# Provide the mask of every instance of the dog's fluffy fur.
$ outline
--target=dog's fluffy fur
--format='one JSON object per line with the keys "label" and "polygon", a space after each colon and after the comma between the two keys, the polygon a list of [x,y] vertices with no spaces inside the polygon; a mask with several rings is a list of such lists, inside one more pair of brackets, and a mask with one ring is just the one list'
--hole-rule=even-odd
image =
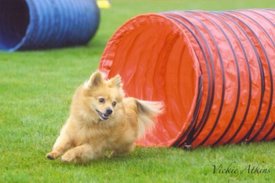
{"label": "dog's fluffy fur", "polygon": [[70,115],[62,129],[59,136],[56,141],[51,152],[47,154],[47,158],[51,159],[55,159],[62,155],[61,160],[65,162],[84,163],[103,156],[108,152],[114,154],[122,154],[130,152],[135,148],[134,142],[140,137],[142,137],[147,130],[153,127],[154,123],[154,118],[162,112],[163,106],[161,102],[153,102],[140,100],[133,98],[125,97],[121,82],[120,76],[117,75],[109,80],[104,79],[104,76],[98,71],[91,75],[90,79],[87,81],[77,89],[74,95],[71,106]]}

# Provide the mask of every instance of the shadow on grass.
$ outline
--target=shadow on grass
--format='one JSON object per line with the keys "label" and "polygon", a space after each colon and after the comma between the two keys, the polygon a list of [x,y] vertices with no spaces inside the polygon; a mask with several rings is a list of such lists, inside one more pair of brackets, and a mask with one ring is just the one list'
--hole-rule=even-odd
{"label": "shadow on grass", "polygon": [[[109,158],[105,157],[97,160],[94,160],[88,163],[84,164],[76,164],[64,163],[59,160],[61,159],[49,162],[55,167],[66,167],[70,168],[77,167],[89,168],[94,167],[108,167],[112,166],[125,165],[129,167],[142,163],[143,164],[150,164],[158,162],[159,163],[170,164],[176,161],[181,161],[181,163],[185,163],[193,159],[198,159],[196,160],[202,159],[206,157],[208,161],[216,161],[216,157],[223,157],[230,160],[233,155],[236,158],[242,158],[247,155],[255,153],[256,148],[258,153],[260,149],[260,151],[266,151],[269,147],[274,145],[274,142],[265,142],[263,143],[239,144],[233,144],[220,146],[210,147],[200,147],[195,149],[189,150],[184,150],[180,148],[147,148],[139,147],[133,152],[127,155],[116,156]],[[238,152],[238,155],[235,153]]]}
{"label": "shadow on grass", "polygon": [[176,148],[145,148],[138,147],[135,151],[129,154],[110,157],[111,158],[105,157],[95,160],[93,160],[88,163],[83,164],[71,163],[65,163],[61,162],[60,158],[55,160],[47,160],[55,166],[60,166],[79,167],[79,166],[83,167],[98,166],[114,164],[119,164],[127,162],[136,163],[141,161],[144,162],[153,161],[157,159],[164,159],[172,154],[176,154],[178,155],[186,153],[182,149]]}

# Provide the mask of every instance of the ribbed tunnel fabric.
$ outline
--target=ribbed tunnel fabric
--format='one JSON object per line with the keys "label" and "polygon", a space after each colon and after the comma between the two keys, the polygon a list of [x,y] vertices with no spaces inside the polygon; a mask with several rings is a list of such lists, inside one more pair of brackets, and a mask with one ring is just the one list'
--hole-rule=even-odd
{"label": "ribbed tunnel fabric", "polygon": [[147,100],[164,101],[166,108],[165,113],[158,117],[156,127],[137,143],[143,146],[162,146],[195,147],[203,145],[216,145],[232,143],[273,140],[275,136],[275,97],[274,93],[275,67],[275,11],[271,9],[252,9],[245,10],[217,12],[197,11],[174,11],[155,14],[147,14],[138,16],[131,19],[119,28],[108,42],[100,62],[100,69],[110,77],[120,74],[124,83],[124,88],[127,95]]}

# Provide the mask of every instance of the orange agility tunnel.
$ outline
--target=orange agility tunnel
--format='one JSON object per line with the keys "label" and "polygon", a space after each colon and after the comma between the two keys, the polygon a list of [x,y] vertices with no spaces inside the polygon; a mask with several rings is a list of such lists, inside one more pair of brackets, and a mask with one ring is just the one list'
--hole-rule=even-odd
{"label": "orange agility tunnel", "polygon": [[174,11],[155,14],[147,14],[138,16],[131,19],[119,28],[108,42],[100,62],[100,70],[106,73],[109,78],[117,74],[121,75],[127,95],[146,100],[163,101],[165,105],[165,113],[158,117],[156,127],[137,143],[143,146],[171,146],[193,148],[203,145],[216,145],[245,142],[275,140],[275,95],[274,91],[275,77],[275,11],[271,9],[253,9],[245,10],[218,12],[196,11]]}

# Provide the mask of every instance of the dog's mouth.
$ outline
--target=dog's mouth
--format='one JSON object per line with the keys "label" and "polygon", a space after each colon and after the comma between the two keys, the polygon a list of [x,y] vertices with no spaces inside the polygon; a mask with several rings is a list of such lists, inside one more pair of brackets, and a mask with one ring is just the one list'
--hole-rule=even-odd
{"label": "dog's mouth", "polygon": [[103,113],[98,110],[95,111],[98,113],[100,120],[104,121],[109,119],[109,115]]}

